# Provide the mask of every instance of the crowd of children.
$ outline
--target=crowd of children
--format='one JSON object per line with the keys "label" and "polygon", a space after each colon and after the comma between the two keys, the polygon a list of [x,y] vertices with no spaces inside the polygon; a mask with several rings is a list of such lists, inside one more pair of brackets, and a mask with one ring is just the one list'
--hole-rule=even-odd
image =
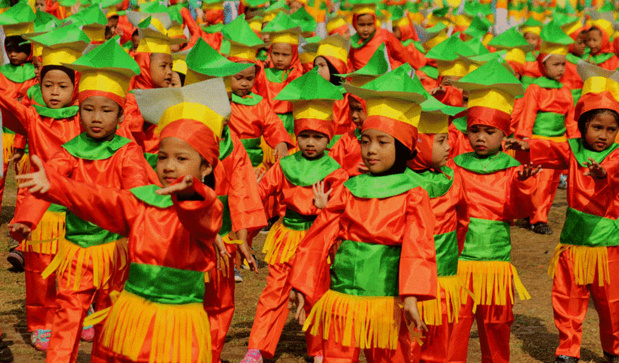
{"label": "crowd of children", "polygon": [[[472,324],[477,322],[482,362],[509,362],[514,298],[531,299],[512,262],[510,228],[515,223],[541,235],[553,234],[547,219],[557,190],[566,179],[568,208],[560,240],[549,262],[554,320],[560,336],[554,362],[579,361],[582,326],[591,295],[600,319],[599,330],[603,354],[609,362],[619,362],[619,258],[617,191],[619,187],[619,38],[615,3],[510,1],[300,0],[183,1],[101,0],[11,0],[0,5],[6,61],[0,68],[4,163],[0,199],[9,165],[13,163],[19,185],[15,213],[8,227],[14,243],[7,260],[25,276],[27,328],[34,348],[46,352],[46,362],[76,362],[80,341],[92,341],[92,362],[219,362],[234,313],[235,287],[243,269],[258,271],[253,241],[261,231],[268,231],[262,248],[269,273],[257,307],[243,363],[256,363],[273,358],[291,310],[305,332],[308,356],[315,362],[357,362],[362,352],[369,362],[466,362]],[[0,334],[0,363],[15,359]]]}

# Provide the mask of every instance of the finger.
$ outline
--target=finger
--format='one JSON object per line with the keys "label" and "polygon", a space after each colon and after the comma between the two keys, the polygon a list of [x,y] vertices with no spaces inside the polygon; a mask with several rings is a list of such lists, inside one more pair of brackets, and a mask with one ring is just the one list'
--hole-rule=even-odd
{"label": "finger", "polygon": [[39,194],[44,194],[48,192],[50,188],[50,185],[48,184],[44,184],[40,191],[39,190]]}
{"label": "finger", "polygon": [[325,194],[325,196],[329,197],[327,196],[329,196],[333,189],[333,188],[329,189]]}
{"label": "finger", "polygon": [[18,188],[28,188],[33,186],[37,184],[36,183],[35,181],[31,179],[32,180],[27,181],[23,183],[18,184]]}
{"label": "finger", "polygon": [[36,169],[37,171],[44,170],[44,166],[42,161],[37,155],[33,155],[31,158],[31,162],[36,166]]}
{"label": "finger", "polygon": [[29,189],[29,191],[31,194],[35,194],[36,193],[40,190],[41,190],[42,186],[39,184],[35,184],[34,186]]}
{"label": "finger", "polygon": [[15,176],[15,179],[19,181],[20,180],[25,180],[32,179],[39,173],[29,173],[27,174],[23,174]]}

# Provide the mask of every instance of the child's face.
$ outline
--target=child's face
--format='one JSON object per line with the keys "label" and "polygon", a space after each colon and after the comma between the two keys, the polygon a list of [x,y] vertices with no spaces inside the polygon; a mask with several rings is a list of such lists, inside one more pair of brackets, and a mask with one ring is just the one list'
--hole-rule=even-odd
{"label": "child's face", "polygon": [[6,50],[7,51],[7,55],[11,64],[15,66],[18,66],[24,64],[28,58],[29,55],[25,53],[21,52],[14,48],[11,47]]}
{"label": "child's face", "polygon": [[374,17],[370,14],[364,14],[357,17],[357,20],[355,28],[361,39],[365,40],[369,38],[376,30],[376,23]]}
{"label": "child's face", "polygon": [[573,46],[573,49],[572,54],[573,54],[579,57],[585,54],[587,37],[587,32],[583,31],[577,36],[577,37]]}
{"label": "child's face", "polygon": [[303,5],[301,2],[292,0],[289,5],[290,9],[290,14],[292,14],[303,7]]}
{"label": "child's face", "polygon": [[351,118],[352,122],[356,125],[357,128],[361,128],[367,116],[364,111],[363,106],[360,102],[352,97],[349,97],[349,105]]}
{"label": "child's face", "polygon": [[443,133],[441,134],[435,134],[434,139],[432,153],[432,166],[437,169],[444,167],[447,163],[449,155],[450,147],[448,140],[448,133]]}
{"label": "child's face", "polygon": [[331,76],[327,61],[324,57],[319,56],[315,59],[314,64],[314,68],[317,68],[319,73],[325,80],[330,81]]}
{"label": "child's face", "polygon": [[500,151],[502,142],[505,137],[504,133],[500,130],[493,127],[482,125],[473,125],[467,130],[467,134],[471,146],[476,154],[480,156],[488,156],[497,154]]}
{"label": "child's face", "polygon": [[329,142],[329,138],[325,134],[318,132],[310,130],[304,130],[296,137],[299,149],[300,149],[304,157],[311,159],[322,157]]}
{"label": "child's face", "polygon": [[137,34],[132,35],[132,46],[133,50],[136,50],[139,44],[140,39],[139,34],[135,33]]}
{"label": "child's face", "polygon": [[169,87],[172,88],[181,88],[182,86],[181,78],[179,74],[176,72],[172,72],[172,76],[171,81]]}
{"label": "child's face", "polygon": [[231,88],[233,93],[239,97],[243,97],[249,94],[252,90],[255,82],[256,72],[256,67],[252,66],[242,71],[231,77]]}
{"label": "child's face", "polygon": [[591,54],[597,54],[601,50],[603,38],[601,31],[600,31],[596,29],[593,29],[587,32],[587,34],[586,46],[588,46],[591,50]]}
{"label": "child's face", "polygon": [[548,78],[558,81],[560,81],[565,73],[566,60],[566,56],[563,55],[553,54],[543,63],[546,74]]}
{"label": "child's face", "polygon": [[35,10],[38,10],[45,11],[46,7],[46,3],[45,0],[36,0],[35,3]]}
{"label": "child's face", "polygon": [[365,165],[372,174],[379,174],[388,171],[395,164],[396,156],[395,138],[385,132],[374,129],[369,129],[362,132],[361,143],[361,153],[362,159]]}
{"label": "child's face", "polygon": [[66,73],[60,70],[50,70],[44,75],[41,86],[42,97],[47,107],[54,109],[58,109],[66,107],[70,105],[73,99],[74,84]]}
{"label": "child's face", "polygon": [[453,84],[453,83],[458,81],[463,77],[458,76],[454,76],[450,75],[451,76],[443,76],[441,80],[441,86],[450,86],[454,87]]}
{"label": "child's face", "polygon": [[291,44],[283,43],[273,43],[271,50],[271,59],[275,68],[281,70],[286,70],[291,65],[292,61],[293,53],[293,49]]}
{"label": "child's face", "polygon": [[524,37],[529,44],[537,46],[538,42],[539,42],[540,38],[537,34],[531,32],[527,32],[523,34]]}
{"label": "child's face", "polygon": [[113,139],[118,125],[122,118],[120,106],[114,101],[109,98],[101,96],[93,96],[85,99],[80,105],[80,118],[82,126],[89,137],[101,141],[108,141]]}
{"label": "child's face", "polygon": [[156,170],[159,180],[165,188],[169,186],[179,178],[188,175],[194,176],[200,180],[204,177],[212,172],[212,168],[190,144],[180,139],[173,137],[167,137],[160,140]]}
{"label": "child's face", "polygon": [[171,55],[167,54],[159,53],[154,53],[151,55],[150,70],[150,74],[153,82],[156,88],[168,88],[172,79],[172,67],[173,63]]}
{"label": "child's face", "polygon": [[619,130],[619,126],[618,122],[610,112],[604,112],[597,115],[586,124],[586,132],[584,137],[585,141],[590,147],[592,149],[599,152],[608,149],[615,141],[615,139]]}

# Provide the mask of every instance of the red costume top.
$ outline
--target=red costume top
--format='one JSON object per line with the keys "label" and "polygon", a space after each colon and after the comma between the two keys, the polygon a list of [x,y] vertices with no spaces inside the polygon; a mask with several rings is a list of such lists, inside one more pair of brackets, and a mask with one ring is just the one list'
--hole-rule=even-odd
{"label": "red costume top", "polygon": [[[182,49],[191,49],[195,44],[200,37],[213,48],[218,51],[220,50],[223,39],[223,35],[219,32],[213,33],[208,33],[203,30],[202,29],[193,18],[188,8],[182,7],[180,11],[184,24],[187,28],[191,36],[187,45]],[[221,12],[223,23],[223,9]],[[206,12],[208,13],[208,9]]]}
{"label": "red costume top", "polygon": [[362,40],[356,33],[351,39],[351,48],[349,53],[349,57],[354,71],[358,70],[365,66],[380,45],[385,44],[392,70],[405,63],[409,63],[414,69],[418,69],[424,65],[416,62],[399,40],[391,33],[385,29],[380,28],[367,40]]}
{"label": "red costume top", "polygon": [[454,116],[453,122],[449,126],[448,131],[449,129],[450,158],[466,153],[473,152],[473,149],[470,144],[467,134],[466,110]]}
{"label": "red costume top", "polygon": [[581,95],[583,86],[584,84],[581,78],[577,72],[577,65],[580,58],[568,52],[566,66],[564,75],[561,79],[561,83],[570,89],[574,100],[574,104],[576,104]]}
{"label": "red costume top", "polygon": [[[463,107],[463,91],[452,86],[448,85],[443,86],[444,91],[440,91],[433,95],[434,97],[442,103],[450,106],[459,107]],[[441,81],[441,77],[440,76],[438,82],[440,86]]]}
{"label": "red costume top", "polygon": [[350,117],[350,108],[348,99],[348,95],[345,93],[342,95],[344,96],[342,100],[336,100],[334,104],[333,111],[334,135],[342,135],[346,133],[356,126],[351,122]]}
{"label": "red costume top", "polygon": [[357,128],[357,129],[349,131],[342,136],[334,145],[329,152],[329,155],[348,173],[349,177],[360,175],[361,173],[358,168],[360,163],[363,163],[361,156],[360,142],[361,134],[361,130]]}
{"label": "red costume top", "polygon": [[0,66],[0,89],[2,92],[4,97],[9,97],[9,95],[13,95],[13,97],[20,99],[25,96],[29,88],[38,83],[38,79],[36,77],[33,64],[29,62],[16,67],[10,63]]}

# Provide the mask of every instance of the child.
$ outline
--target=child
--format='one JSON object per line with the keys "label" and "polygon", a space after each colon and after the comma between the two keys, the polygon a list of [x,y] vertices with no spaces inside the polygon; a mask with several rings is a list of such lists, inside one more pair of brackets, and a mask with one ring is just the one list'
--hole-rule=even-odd
{"label": "child", "polygon": [[[151,107],[144,115],[148,120],[158,119],[161,139],[157,172],[160,185],[151,185],[120,191],[78,182],[64,178],[34,158],[39,171],[19,178],[25,181],[19,186],[28,188],[40,198],[62,204],[78,216],[120,235],[128,236],[130,262],[128,279],[123,290],[109,311],[99,339],[100,353],[93,358],[93,362],[140,362],[147,361],[210,362],[210,342],[208,317],[203,308],[204,286],[204,273],[214,267],[213,241],[221,225],[222,204],[217,200],[214,190],[213,168],[218,164],[218,138],[224,118],[230,111],[222,80],[215,80],[204,84],[204,88],[193,96],[200,101],[176,103],[169,94],[150,95]],[[196,111],[208,121],[195,120]]]}
{"label": "child", "polygon": [[531,17],[524,23],[520,27],[521,31],[525,39],[530,45],[535,47],[533,51],[528,52],[526,55],[524,68],[521,79],[523,86],[526,89],[532,81],[542,76],[537,59],[538,52],[541,41],[540,35],[543,25],[543,24]]}
{"label": "child", "polygon": [[600,339],[605,358],[610,362],[618,360],[619,354],[616,323],[617,300],[613,298],[616,289],[614,280],[617,275],[617,258],[619,241],[615,232],[616,209],[615,186],[619,157],[618,146],[614,141],[619,129],[619,100],[610,90],[617,85],[617,74],[580,61],[578,68],[579,73],[584,81],[584,92],[576,107],[576,117],[581,136],[561,142],[539,139],[533,139],[526,141],[510,140],[510,148],[527,151],[532,163],[547,168],[568,169],[568,210],[560,241],[551,260],[549,274],[553,277],[552,300],[555,324],[559,332],[559,345],[555,352],[556,362],[575,362],[579,361],[582,336],[582,326],[591,295],[599,317]]}
{"label": "child", "polygon": [[456,82],[456,86],[469,91],[467,115],[468,139],[475,152],[458,155],[454,160],[456,166],[455,171],[462,179],[464,195],[467,199],[467,219],[458,222],[468,229],[463,242],[459,241],[461,252],[458,263],[458,273],[464,286],[472,291],[474,297],[462,296],[463,302],[458,319],[453,328],[449,350],[448,361],[466,362],[471,325],[476,318],[479,329],[482,361],[509,362],[509,344],[510,328],[514,319],[512,311],[514,285],[522,299],[530,298],[519,279],[515,268],[510,261],[511,245],[509,227],[513,219],[525,217],[535,208],[533,195],[537,183],[529,177],[540,171],[527,166],[520,168],[520,163],[501,151],[501,143],[509,132],[514,97],[523,92],[520,82],[498,61],[490,61]]}
{"label": "child", "polygon": [[[427,193],[413,181],[411,171],[406,165],[413,153],[417,139],[417,130],[413,125],[418,122],[423,89],[410,80],[410,66],[404,65],[361,88],[346,86],[347,90],[365,98],[368,105],[368,116],[362,128],[361,154],[370,173],[352,178],[345,183],[343,188],[335,190],[329,204],[318,217],[301,244],[294,265],[290,281],[294,289],[290,300],[298,304],[296,316],[307,332],[322,339],[325,361],[358,362],[361,349],[370,362],[411,362],[409,323],[421,331],[426,330],[418,311],[417,302],[435,298],[437,289],[436,276],[436,256],[432,235],[434,220]],[[304,311],[307,301],[315,304],[306,321]]]}
{"label": "child", "polygon": [[[114,40],[110,40],[68,66],[81,74],[79,86],[80,119],[85,132],[64,144],[62,149],[46,162],[47,167],[60,175],[82,182],[118,189],[128,189],[149,184],[149,168],[138,145],[116,134],[130,79],[139,73],[139,66]],[[123,237],[99,228],[67,211],[66,220],[66,233],[59,243],[58,253],[50,265],[43,273],[43,279],[55,272],[57,279],[57,297],[47,358],[47,362],[76,362],[82,322],[94,300],[98,311],[111,305],[110,295],[122,290],[128,267],[126,241]],[[31,195],[25,199],[13,219],[11,230],[13,234],[27,235],[38,224],[40,217],[49,206],[49,202],[39,201]],[[92,356],[98,355],[95,343]]]}
{"label": "child", "polygon": [[366,105],[364,100],[352,94],[347,93],[348,101],[350,109],[350,116],[351,122],[355,125],[355,129],[347,132],[335,143],[328,154],[341,165],[344,170],[348,173],[349,177],[355,176],[368,171],[361,158],[360,148],[361,134],[361,130],[364,122],[367,117]]}
{"label": "child", "polygon": [[582,92],[583,81],[578,74],[577,69],[577,64],[580,59],[586,60],[588,56],[589,50],[586,46],[587,32],[587,27],[583,26],[580,18],[572,17],[566,17],[565,24],[561,25],[561,27],[567,35],[575,41],[569,45],[569,52],[566,56],[567,60],[565,73],[561,81],[566,86],[571,90],[574,101],[574,104],[576,104]]}
{"label": "child", "polygon": [[[570,90],[560,82],[564,75],[566,67],[568,48],[573,42],[553,21],[544,26],[540,35],[542,40],[538,57],[539,68],[544,76],[533,81],[526,91],[522,101],[523,109],[515,119],[516,126],[515,137],[521,139],[540,138],[561,141],[578,136],[578,128],[574,118],[573,96]],[[539,173],[536,194],[539,204],[537,208],[529,218],[529,228],[534,232],[540,234],[552,234],[552,230],[547,224],[549,212],[555,196],[561,174],[561,170],[544,170]]]}
{"label": "child", "polygon": [[591,23],[591,26],[587,32],[586,46],[590,48],[591,51],[587,61],[598,66],[608,70],[616,70],[619,66],[619,58],[613,52],[613,48],[609,37],[614,34],[613,25],[608,20],[602,19],[597,19]]}
{"label": "child", "polygon": [[526,60],[528,53],[535,49],[535,45],[529,44],[522,34],[518,31],[517,27],[512,27],[489,41],[488,46],[492,47],[499,51],[504,50],[508,52],[505,55],[505,60],[512,68],[519,79],[525,74]]}
{"label": "child", "polygon": [[[315,71],[311,71],[302,77],[292,82],[279,94],[278,99],[293,101],[293,109],[295,120],[295,131],[300,151],[283,158],[270,169],[259,183],[260,198],[265,201],[268,196],[275,195],[286,210],[282,220],[272,227],[265,242],[263,251],[267,253],[265,260],[269,265],[269,274],[266,286],[260,297],[249,341],[247,353],[242,363],[262,362],[262,357],[272,358],[288,316],[288,297],[292,288],[288,280],[291,264],[298,245],[320,211],[325,205],[331,190],[338,188],[347,178],[346,174],[334,160],[324,152],[330,139],[333,135],[334,127],[331,118],[334,100],[342,98],[340,90],[325,80]],[[322,347],[319,339],[306,334],[308,354],[317,362],[322,362]]]}

